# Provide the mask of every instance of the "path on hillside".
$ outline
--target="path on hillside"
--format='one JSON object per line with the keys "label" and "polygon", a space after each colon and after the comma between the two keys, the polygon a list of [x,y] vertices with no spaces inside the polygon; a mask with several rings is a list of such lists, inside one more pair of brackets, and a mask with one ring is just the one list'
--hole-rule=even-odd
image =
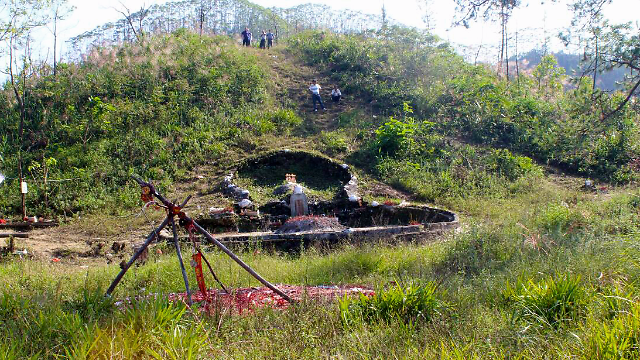
{"label": "path on hillside", "polygon": [[[265,65],[273,78],[278,96],[283,105],[295,104],[298,108],[297,113],[305,122],[307,130],[312,133],[335,130],[337,126],[337,118],[344,112],[353,110],[358,108],[363,110],[368,107],[356,97],[345,94],[346,98],[337,104],[332,101],[330,94],[334,84],[327,72],[319,71],[286,54],[282,47],[268,50],[250,49],[261,59],[261,63]],[[322,87],[321,97],[326,108],[323,112],[319,107],[317,112],[313,112],[313,105],[310,93],[308,89],[313,79],[317,79],[318,83]]]}

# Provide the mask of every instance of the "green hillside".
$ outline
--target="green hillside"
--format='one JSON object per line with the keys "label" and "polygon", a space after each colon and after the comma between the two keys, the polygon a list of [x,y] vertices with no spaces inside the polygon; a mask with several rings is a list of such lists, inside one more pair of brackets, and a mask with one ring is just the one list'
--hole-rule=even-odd
{"label": "green hillside", "polygon": [[[62,227],[36,233],[16,246],[35,254],[37,239],[57,247],[44,255],[22,259],[10,254],[0,256],[0,358],[139,359],[277,358],[546,359],[631,359],[640,357],[639,251],[640,207],[638,187],[638,108],[633,101],[609,116],[626,93],[592,95],[589,78],[570,91],[563,88],[563,75],[553,57],[547,57],[529,74],[516,79],[500,78],[489,68],[467,64],[447,44],[429,34],[413,29],[391,26],[375,32],[347,35],[318,30],[295,33],[270,51],[243,47],[226,37],[200,35],[184,29],[119,45],[94,48],[81,63],[59,63],[56,75],[47,67],[17,86],[25,101],[23,114],[10,82],[0,91],[0,171],[8,178],[0,186],[0,218],[18,219],[20,212],[18,177],[20,160],[28,183],[27,212],[63,220]],[[358,175],[364,201],[430,203],[459,213],[461,227],[434,240],[391,244],[362,239],[358,245],[344,244],[334,249],[300,249],[294,253],[271,252],[259,245],[238,251],[241,258],[274,283],[302,285],[356,284],[376,289],[376,296],[317,303],[309,299],[284,310],[265,309],[239,315],[215,307],[208,316],[165,297],[183,288],[180,270],[170,245],[159,245],[145,265],[131,269],[110,299],[102,294],[119,269],[117,263],[91,257],[104,251],[102,242],[137,240],[163,212],[140,215],[139,187],[130,181],[132,173],[154,181],[171,199],[195,195],[186,212],[197,214],[211,207],[229,207],[233,202],[217,186],[237,161],[282,148],[319,152],[347,164]],[[224,254],[208,248],[208,255],[223,283],[232,289],[259,285]],[[314,113],[307,89],[312,78],[320,81],[327,110]],[[332,104],[328,95],[333,84],[340,86],[346,98],[341,104]],[[92,248],[74,253],[62,246],[69,242]],[[25,119],[23,137],[18,136],[21,116]]]}

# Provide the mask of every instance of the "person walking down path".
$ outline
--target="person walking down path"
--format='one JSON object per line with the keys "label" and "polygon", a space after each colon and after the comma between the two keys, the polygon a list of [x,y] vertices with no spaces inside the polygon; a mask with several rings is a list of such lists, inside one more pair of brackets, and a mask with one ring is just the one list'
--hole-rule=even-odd
{"label": "person walking down path", "polygon": [[243,41],[243,46],[249,46],[251,45],[251,41],[252,35],[248,27],[245,27],[245,30],[241,33]]}
{"label": "person walking down path", "polygon": [[331,97],[334,103],[335,102],[339,102],[341,100],[342,96],[341,92],[337,86],[338,85],[334,85],[334,89],[331,92]]}
{"label": "person walking down path", "polygon": [[311,84],[309,88],[309,89],[312,94],[312,102],[313,100],[314,111],[317,111],[317,103],[319,103],[322,109],[326,110],[321,98],[320,95],[321,86],[318,84],[316,79],[314,79]]}
{"label": "person walking down path", "polygon": [[260,46],[260,49],[265,49],[266,47],[266,43],[267,35],[265,31],[263,30],[261,34]]}
{"label": "person walking down path", "polygon": [[267,34],[266,33],[267,43],[267,48],[271,48],[273,45],[274,34],[272,33],[271,28]]}

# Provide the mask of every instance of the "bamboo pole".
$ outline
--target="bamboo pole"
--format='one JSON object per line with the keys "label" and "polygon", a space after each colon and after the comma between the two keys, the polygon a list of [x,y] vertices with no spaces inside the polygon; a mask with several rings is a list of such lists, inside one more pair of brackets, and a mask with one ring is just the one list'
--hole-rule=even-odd
{"label": "bamboo pole", "polygon": [[188,305],[192,305],[192,298],[185,267],[183,261],[182,257],[179,243],[177,230],[174,218],[171,216],[171,222],[173,234],[173,239],[180,265],[183,278],[185,284],[187,297],[187,301]]}
{"label": "bamboo pole", "polygon": [[239,258],[231,251],[207,232],[207,231],[194,221],[193,220],[193,224],[198,231],[206,238],[217,246],[224,252],[229,256],[243,268],[264,285],[279,295],[290,303],[293,303],[293,300],[287,295],[279,289],[269,282],[263,278],[256,272]]}
{"label": "bamboo pole", "polygon": [[212,268],[212,267],[202,252],[203,251],[198,250],[198,251],[201,255],[203,260],[204,260],[210,271],[215,280],[219,283],[222,288],[226,293],[230,293],[218,278]]}
{"label": "bamboo pole", "polygon": [[126,265],[115,278],[106,292],[106,296],[110,296],[113,291],[127,271],[134,262],[144,251],[153,240],[158,237],[159,232],[169,223],[172,218],[168,216],[159,227],[155,229],[150,233],[142,247],[135,253]]}

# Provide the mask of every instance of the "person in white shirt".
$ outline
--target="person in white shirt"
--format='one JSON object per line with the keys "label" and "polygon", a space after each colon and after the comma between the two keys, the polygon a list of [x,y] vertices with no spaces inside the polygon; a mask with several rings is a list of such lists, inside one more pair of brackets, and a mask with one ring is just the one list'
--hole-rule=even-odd
{"label": "person in white shirt", "polygon": [[311,84],[309,88],[310,93],[311,92],[313,101],[314,111],[317,111],[317,103],[319,103],[323,110],[326,110],[321,98],[320,95],[321,86],[318,84],[316,79],[314,79]]}
{"label": "person in white shirt", "polygon": [[337,85],[334,85],[334,89],[331,92],[331,97],[333,101],[334,102],[338,102],[341,100],[342,96],[341,92],[338,88]]}

